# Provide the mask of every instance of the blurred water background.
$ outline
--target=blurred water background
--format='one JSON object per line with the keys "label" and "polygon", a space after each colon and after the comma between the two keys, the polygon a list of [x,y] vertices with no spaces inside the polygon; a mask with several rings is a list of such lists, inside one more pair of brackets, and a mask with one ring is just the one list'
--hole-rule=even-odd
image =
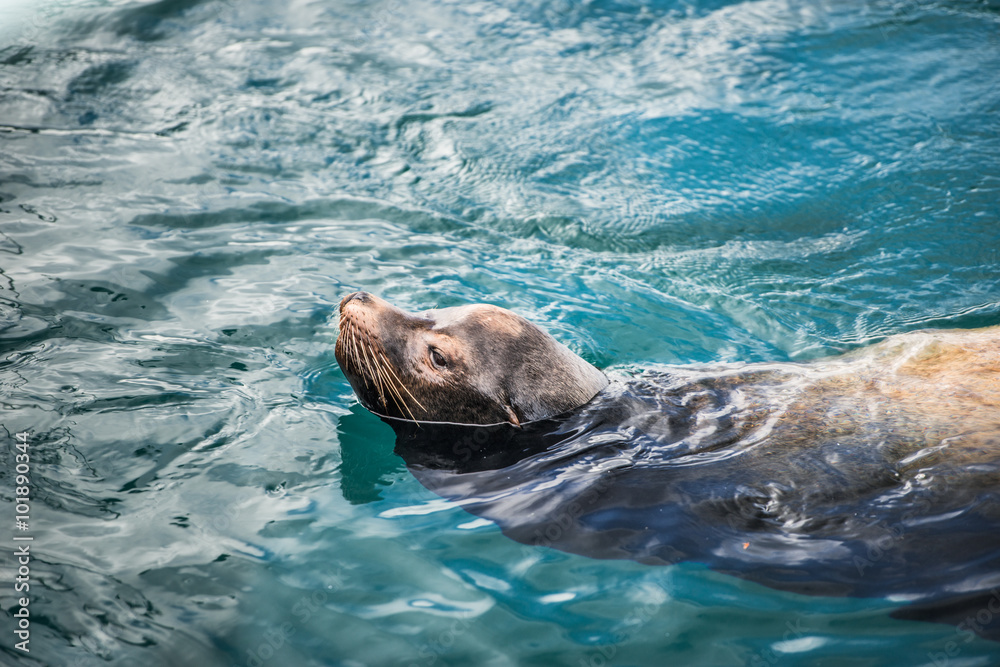
{"label": "blurred water background", "polygon": [[332,314],[344,293],[364,288],[410,310],[485,301],[518,310],[603,369],[714,361],[806,360],[848,350],[904,330],[1000,325],[1000,3],[990,1],[787,0],[632,2],[213,0],[60,0],[7,3],[0,9],[0,401],[9,457],[0,470],[1,526],[14,526],[14,433],[31,432],[31,653],[14,650],[14,528],[3,529],[0,663],[15,665],[567,665],[997,665],[1000,647],[947,626],[893,620],[895,601],[806,597],[773,591],[689,564],[658,568],[525,547],[421,487],[393,453],[393,431],[358,406],[333,357]]}

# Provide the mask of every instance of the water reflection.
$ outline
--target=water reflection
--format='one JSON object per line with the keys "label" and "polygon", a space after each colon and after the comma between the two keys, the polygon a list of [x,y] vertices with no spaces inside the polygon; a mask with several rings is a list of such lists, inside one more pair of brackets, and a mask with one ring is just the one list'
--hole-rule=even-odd
{"label": "water reflection", "polygon": [[[767,370],[732,373],[680,371],[675,375],[646,374],[639,380],[618,382],[584,407],[562,417],[524,425],[468,426],[385,419],[397,433],[396,450],[423,485],[472,513],[495,522],[510,538],[535,546],[545,546],[601,559],[630,559],[656,566],[692,560],[775,588],[812,595],[886,597],[912,602],[899,616],[957,623],[987,603],[1000,583],[1000,496],[997,492],[1000,464],[995,453],[942,453],[942,446],[925,447],[919,427],[910,431],[864,421],[861,429],[844,423],[803,435],[794,412],[785,417],[778,406],[792,404],[789,395],[807,396],[809,367],[776,364]],[[976,628],[981,635],[1000,640],[999,614]]]}

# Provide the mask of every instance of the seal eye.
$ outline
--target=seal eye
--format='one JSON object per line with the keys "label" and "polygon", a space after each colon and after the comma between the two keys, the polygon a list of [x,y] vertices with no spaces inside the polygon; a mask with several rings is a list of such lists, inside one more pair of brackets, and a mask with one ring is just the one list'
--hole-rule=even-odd
{"label": "seal eye", "polygon": [[446,358],[437,348],[431,347],[429,350],[430,358],[434,366],[439,369],[444,369],[448,367],[448,362]]}

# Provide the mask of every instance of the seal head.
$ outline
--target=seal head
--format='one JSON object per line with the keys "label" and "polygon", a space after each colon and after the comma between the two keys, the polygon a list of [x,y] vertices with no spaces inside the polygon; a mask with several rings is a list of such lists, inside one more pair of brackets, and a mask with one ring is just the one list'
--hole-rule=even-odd
{"label": "seal head", "polygon": [[335,350],[337,360],[362,404],[377,415],[400,419],[482,425],[508,422],[516,426],[560,414],[585,404],[609,384],[605,375],[528,320],[497,306],[479,304],[432,310],[416,315],[404,311],[364,291],[345,296],[340,305],[340,331]]}

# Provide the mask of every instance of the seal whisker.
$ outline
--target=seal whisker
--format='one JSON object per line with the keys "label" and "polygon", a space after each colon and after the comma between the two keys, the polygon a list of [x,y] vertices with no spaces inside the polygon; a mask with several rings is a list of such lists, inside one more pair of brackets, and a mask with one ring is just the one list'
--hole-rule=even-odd
{"label": "seal whisker", "polygon": [[407,394],[422,410],[426,410],[422,403],[414,396],[400,379],[393,369],[391,364],[389,364],[386,358],[387,365],[387,369],[396,382]]}
{"label": "seal whisker", "polygon": [[[384,387],[389,385],[378,362],[378,355],[374,349],[370,349],[365,343],[365,339],[359,335],[356,327],[352,322],[347,321],[349,332],[349,345],[348,352],[351,356],[351,360],[361,372],[366,385],[374,387],[379,395],[379,399],[383,406],[387,406]],[[369,372],[365,373],[366,368]]]}
{"label": "seal whisker", "polygon": [[[398,390],[401,385],[405,391],[405,388],[393,371],[384,350],[373,347],[373,353],[375,360],[377,371],[384,381],[386,387],[390,392],[390,396],[396,405],[406,411],[409,415],[411,419],[416,420],[409,407]],[[391,380],[395,379],[395,383]]]}
{"label": "seal whisker", "polygon": [[380,401],[383,407],[387,405],[383,388],[382,383],[384,379],[377,365],[374,361],[374,352],[369,350],[364,340],[359,341],[361,350],[364,354],[366,367],[373,371],[371,374],[372,383],[378,392]]}
{"label": "seal whisker", "polygon": [[348,326],[350,331],[350,350],[352,358],[351,360],[358,369],[363,368],[363,362],[358,347],[358,338],[357,331],[352,323],[348,322]]}
{"label": "seal whisker", "polygon": [[358,371],[362,371],[362,376],[367,385],[367,379],[364,375],[363,370],[363,363],[357,348],[357,337],[355,329],[349,320],[345,320],[343,324],[342,335],[345,341],[341,350],[345,356],[345,360]]}
{"label": "seal whisker", "polygon": [[341,333],[336,350],[339,360],[341,357],[347,366],[346,370],[362,381],[367,388],[373,389],[376,395],[371,397],[385,409],[389,408],[388,399],[413,421],[417,420],[403,392],[424,411],[424,406],[416,399],[396,372],[384,348],[376,338],[372,336],[350,317],[339,314],[338,325]]}
{"label": "seal whisker", "polygon": [[[394,402],[405,411],[413,421],[417,421],[411,410],[399,391],[398,387],[402,387],[405,391],[406,389],[396,377],[397,384],[395,385],[391,382],[387,383],[394,396]],[[392,371],[391,366],[388,365],[388,360],[383,356],[383,360],[386,364],[386,368],[395,378],[395,374]]]}
{"label": "seal whisker", "polygon": [[379,362],[379,357],[377,352],[372,345],[369,345],[369,351],[372,356],[372,364],[379,380],[379,388],[382,404],[384,408],[388,408],[388,402],[386,396],[389,383],[382,366]]}

